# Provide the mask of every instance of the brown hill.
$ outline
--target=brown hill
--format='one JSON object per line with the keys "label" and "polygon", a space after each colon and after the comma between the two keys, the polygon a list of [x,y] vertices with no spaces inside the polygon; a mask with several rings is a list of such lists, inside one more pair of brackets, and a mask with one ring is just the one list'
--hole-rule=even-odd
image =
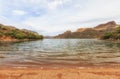
{"label": "brown hill", "polygon": [[112,29],[114,29],[118,26],[114,21],[110,21],[110,22],[103,24],[101,24],[93,28],[82,28],[76,29],[78,30],[74,32],[68,31],[67,31],[62,34],[57,35],[59,36],[55,36],[55,38],[97,38],[101,37],[104,33],[109,32],[114,30]]}
{"label": "brown hill", "polygon": [[114,28],[118,25],[114,22],[116,21],[112,21],[104,24],[101,24],[95,27],[94,29],[97,30],[113,30],[113,28]]}
{"label": "brown hill", "polygon": [[86,28],[80,28],[79,30],[78,28],[76,32],[82,32],[86,30]]}
{"label": "brown hill", "polygon": [[13,26],[8,26],[1,24],[0,25],[0,41],[14,41],[25,40],[29,40],[42,39],[43,37],[43,36],[38,34],[38,33],[24,29],[22,30],[17,28]]}

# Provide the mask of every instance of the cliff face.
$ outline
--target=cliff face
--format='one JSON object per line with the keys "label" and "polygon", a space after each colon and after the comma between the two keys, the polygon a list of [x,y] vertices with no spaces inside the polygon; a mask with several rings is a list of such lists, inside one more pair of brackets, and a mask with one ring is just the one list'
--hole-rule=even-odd
{"label": "cliff face", "polygon": [[9,36],[3,36],[1,37],[0,38],[0,42],[11,42],[18,41],[18,40]]}
{"label": "cliff face", "polygon": [[38,33],[31,31],[27,30],[23,29],[25,30],[18,29],[12,26],[6,26],[2,24],[0,24],[0,41],[7,41],[5,42],[10,41],[14,41],[25,40],[29,40],[42,39],[43,37],[43,36],[38,34]]}
{"label": "cliff face", "polygon": [[60,34],[57,36],[54,37],[57,38],[97,38],[101,37],[104,33],[112,31],[118,26],[118,25],[113,21],[103,24],[101,24],[93,28],[80,28],[76,30],[78,31],[72,32],[67,32],[69,31],[62,33],[64,34]]}

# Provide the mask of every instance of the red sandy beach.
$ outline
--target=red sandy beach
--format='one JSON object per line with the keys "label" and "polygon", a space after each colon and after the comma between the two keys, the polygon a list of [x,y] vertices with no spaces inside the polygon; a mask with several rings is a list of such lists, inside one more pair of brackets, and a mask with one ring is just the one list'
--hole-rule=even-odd
{"label": "red sandy beach", "polygon": [[68,68],[56,69],[52,69],[36,68],[1,68],[0,71],[0,79],[120,79],[120,68]]}

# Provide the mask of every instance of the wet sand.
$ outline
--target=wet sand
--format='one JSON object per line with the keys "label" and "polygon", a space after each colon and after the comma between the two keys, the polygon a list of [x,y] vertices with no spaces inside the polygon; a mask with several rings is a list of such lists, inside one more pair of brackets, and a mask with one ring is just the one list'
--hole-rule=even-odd
{"label": "wet sand", "polygon": [[54,68],[55,69],[50,68],[52,69],[48,68],[50,69],[38,68],[7,68],[1,67],[0,70],[0,79],[120,79],[120,68],[62,68],[56,69]]}

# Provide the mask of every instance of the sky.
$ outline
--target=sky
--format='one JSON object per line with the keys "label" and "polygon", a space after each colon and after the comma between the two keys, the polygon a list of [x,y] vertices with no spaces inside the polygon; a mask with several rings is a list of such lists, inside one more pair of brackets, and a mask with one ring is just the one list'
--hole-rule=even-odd
{"label": "sky", "polygon": [[49,36],[57,35],[57,34],[65,32],[67,30],[75,31],[76,30],[79,28],[93,27],[101,23],[104,23],[110,21],[116,21],[119,25],[120,21],[120,0],[0,0],[0,22],[1,24],[17,26],[15,27],[22,29],[27,29],[32,30],[44,35]]}

